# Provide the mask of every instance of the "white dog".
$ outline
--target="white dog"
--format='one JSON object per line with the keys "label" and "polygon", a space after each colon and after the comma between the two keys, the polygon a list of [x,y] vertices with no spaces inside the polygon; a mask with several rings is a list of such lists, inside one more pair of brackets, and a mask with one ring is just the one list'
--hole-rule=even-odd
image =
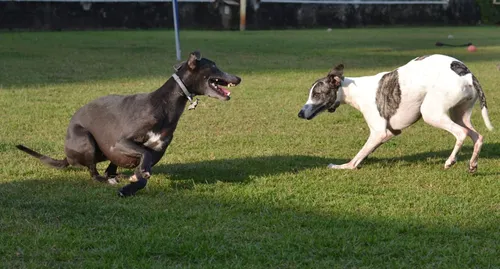
{"label": "white dog", "polygon": [[482,115],[486,126],[489,130],[493,129],[488,114],[485,95],[477,79],[461,61],[445,55],[431,55],[417,58],[391,72],[385,72],[372,76],[344,78],[343,74],[344,66],[341,64],[333,68],[326,77],[317,80],[311,87],[308,100],[299,113],[299,118],[311,119],[321,112],[325,111],[334,112],[339,105],[346,103],[359,110],[363,115],[370,129],[370,135],[364,146],[350,162],[340,165],[330,164],[328,168],[339,169],[355,169],[371,153],[379,146],[393,137],[400,134],[401,130],[411,125],[422,117],[425,122],[435,127],[446,130],[456,137],[455,147],[443,167],[448,168],[457,162],[456,156],[463,144],[466,137],[470,137],[474,144],[473,153],[469,163],[469,172],[476,172],[478,158],[484,138],[473,128],[470,119],[474,103],[479,98]]}

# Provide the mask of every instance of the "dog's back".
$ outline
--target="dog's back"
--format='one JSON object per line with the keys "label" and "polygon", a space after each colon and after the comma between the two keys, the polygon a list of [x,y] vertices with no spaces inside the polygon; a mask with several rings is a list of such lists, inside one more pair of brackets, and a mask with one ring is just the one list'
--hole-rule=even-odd
{"label": "dog's back", "polygon": [[419,57],[414,59],[398,69],[399,79],[402,89],[406,89],[412,91],[423,91],[426,93],[441,93],[445,94],[451,91],[454,95],[458,91],[462,91],[463,87],[473,86],[472,73],[461,61],[449,56],[437,54],[425,57]]}
{"label": "dog's back", "polygon": [[[461,103],[465,100],[472,100],[473,103],[479,97],[484,95],[481,89],[475,88],[480,84],[468,68],[460,61],[449,56],[441,55],[437,54],[424,57],[419,57],[414,59],[406,64],[391,72],[393,76],[397,77],[397,81],[399,89],[390,93],[377,91],[378,93],[385,96],[385,102],[393,107],[390,117],[390,124],[395,128],[401,129],[408,126],[420,118],[423,104],[430,107],[436,106],[437,107],[449,108]],[[481,107],[485,107],[485,102]]]}

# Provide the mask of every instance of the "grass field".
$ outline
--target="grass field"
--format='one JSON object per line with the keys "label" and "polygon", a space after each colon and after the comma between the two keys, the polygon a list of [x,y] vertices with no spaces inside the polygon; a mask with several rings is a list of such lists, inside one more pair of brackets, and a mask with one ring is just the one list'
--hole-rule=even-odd
{"label": "grass field", "polygon": [[[231,102],[223,102],[202,97],[198,109],[183,114],[173,141],[161,162],[152,169],[154,174],[147,187],[135,197],[120,200],[115,193],[119,187],[92,182],[87,171],[74,168],[64,171],[50,169],[15,148],[14,144],[21,143],[54,157],[62,158],[66,126],[74,111],[92,99],[109,94],[128,94],[153,91],[169,78],[176,58],[172,31],[32,32],[17,33],[3,32],[0,36],[0,267],[5,268],[500,268],[500,137],[497,131],[490,132],[485,128],[476,103],[472,121],[485,140],[477,174],[467,174],[467,164],[472,152],[471,141],[467,140],[454,168],[444,171],[443,166],[456,140],[452,135],[419,122],[376,150],[357,171],[326,170],[328,163],[344,163],[356,154],[368,137],[368,129],[360,113],[344,105],[333,114],[325,113],[311,121],[299,120],[297,113],[307,98],[309,87],[316,79],[325,75],[334,64],[345,63],[345,76],[360,76],[393,69],[418,56],[434,53],[448,54],[464,61],[480,80],[485,91],[493,125],[500,129],[500,72],[496,66],[500,61],[500,37],[498,28],[414,28],[272,31],[226,32],[188,31],[180,33],[184,59],[191,50],[198,49],[222,69],[242,77],[243,83],[233,90]],[[477,53],[468,53],[465,48],[434,47],[436,41],[459,43],[472,42],[478,46]],[[449,33],[456,39],[447,40]]]}

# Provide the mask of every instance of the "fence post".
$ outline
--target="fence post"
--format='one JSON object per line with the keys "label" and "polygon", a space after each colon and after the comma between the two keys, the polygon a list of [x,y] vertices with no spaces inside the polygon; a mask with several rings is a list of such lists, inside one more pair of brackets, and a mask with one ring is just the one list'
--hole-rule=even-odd
{"label": "fence post", "polygon": [[178,61],[182,60],[181,59],[180,41],[179,38],[178,13],[178,9],[177,0],[172,0],[173,9],[174,29],[175,38],[176,52],[176,56]]}
{"label": "fence post", "polygon": [[240,0],[240,31],[244,31],[246,27],[246,8],[247,4],[246,0]]}

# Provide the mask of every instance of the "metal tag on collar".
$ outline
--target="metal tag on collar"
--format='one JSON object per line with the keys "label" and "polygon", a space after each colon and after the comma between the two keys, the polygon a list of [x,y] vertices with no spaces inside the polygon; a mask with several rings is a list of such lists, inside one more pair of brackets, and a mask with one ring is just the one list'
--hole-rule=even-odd
{"label": "metal tag on collar", "polygon": [[197,99],[188,106],[188,110],[190,110],[195,109],[198,104],[199,100],[200,99],[196,98]]}

